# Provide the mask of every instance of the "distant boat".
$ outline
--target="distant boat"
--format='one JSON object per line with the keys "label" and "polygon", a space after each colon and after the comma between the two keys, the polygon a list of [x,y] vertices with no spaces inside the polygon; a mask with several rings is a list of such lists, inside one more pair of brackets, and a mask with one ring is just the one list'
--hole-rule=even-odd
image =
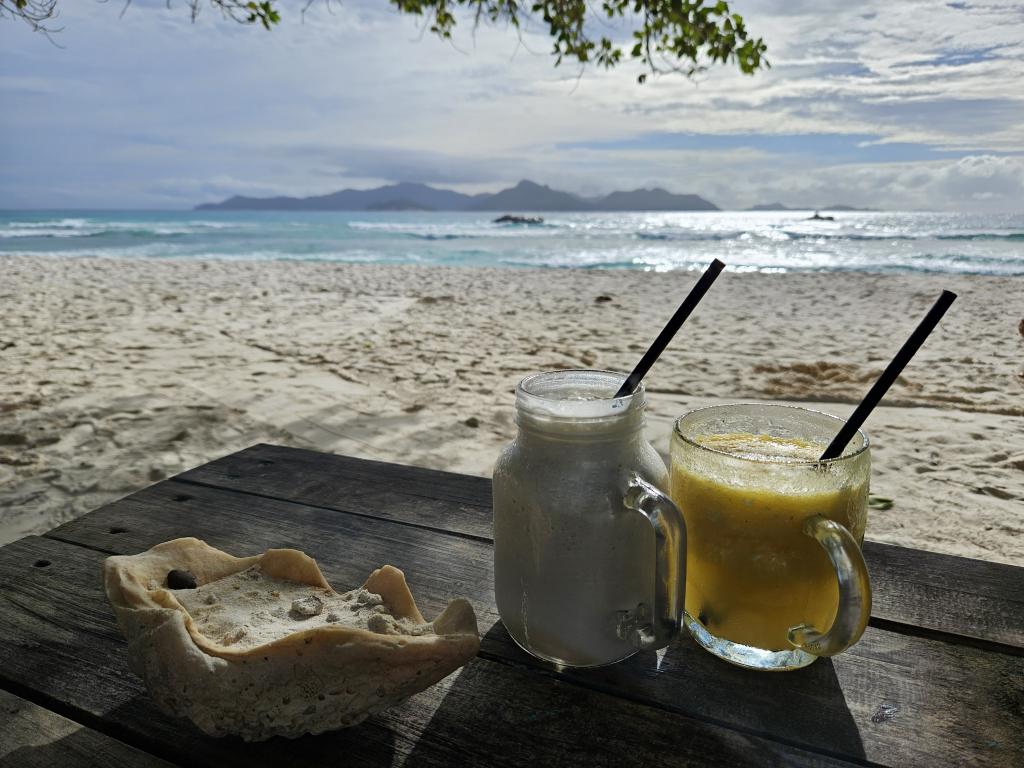
{"label": "distant boat", "polygon": [[809,220],[820,221],[835,221],[834,217],[830,216],[821,216],[819,212],[815,211],[813,215],[807,219]]}
{"label": "distant boat", "polygon": [[540,217],[534,217],[511,215],[505,214],[493,220],[493,223],[504,224],[502,223],[515,224],[536,225],[543,224],[544,219]]}

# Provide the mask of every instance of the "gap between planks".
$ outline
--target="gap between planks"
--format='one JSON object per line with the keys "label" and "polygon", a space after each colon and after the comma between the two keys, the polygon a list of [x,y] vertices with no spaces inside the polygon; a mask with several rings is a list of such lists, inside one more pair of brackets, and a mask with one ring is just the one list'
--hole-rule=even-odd
{"label": "gap between planks", "polygon": [[175,766],[184,765],[174,757],[162,750],[160,742],[147,739],[143,733],[137,732],[70,704],[65,703],[41,691],[29,687],[17,681],[9,679],[0,673],[0,689],[14,695],[81,726]]}
{"label": "gap between planks", "polygon": [[[991,640],[981,639],[873,616],[868,620],[871,627],[896,634],[903,634],[955,645],[967,646],[990,652],[1019,657],[1024,656],[1024,648]],[[302,506],[313,507],[340,514],[344,514],[366,519],[380,520],[419,529],[490,544],[490,540],[437,528],[359,513],[349,512],[332,507],[325,507],[303,503]],[[42,537],[109,556],[119,555],[117,551],[77,541],[50,532],[42,533]],[[203,483],[192,482],[188,484],[212,488],[223,491],[225,489]],[[283,499],[256,494],[247,494],[284,502],[298,504]]]}
{"label": "gap between planks", "polygon": [[[794,743],[788,739],[776,737],[769,732],[762,733],[753,729],[740,728],[697,714],[675,711],[671,707],[656,705],[633,696],[625,696],[605,686],[584,684],[580,681],[560,676],[550,669],[521,664],[489,654],[479,654],[479,662],[515,669],[522,673],[549,678],[561,685],[626,702],[638,707],[660,712],[699,724],[709,725],[791,749],[811,756],[828,758],[845,765],[885,768],[882,764],[846,755],[811,745]],[[41,691],[29,687],[24,683],[9,679],[0,672],[0,688],[75,723],[174,765],[181,765],[182,754],[163,742],[147,738],[144,731],[109,720],[76,705],[65,702]],[[72,542],[50,539],[63,545],[101,554],[95,547],[80,547]],[[179,719],[183,728],[193,728],[186,720]],[[385,723],[382,727],[390,729]]]}
{"label": "gap between planks", "polygon": [[[370,513],[357,512],[339,507],[289,499],[278,495],[267,494],[177,477],[162,482],[167,483],[201,487],[217,491],[259,498],[321,510],[327,512],[399,525],[494,546],[492,538]],[[1024,648],[994,640],[973,637],[871,615],[868,626],[898,634],[904,634],[1019,657],[1024,656]],[[117,553],[45,533],[49,538],[111,554]],[[435,500],[435,497],[403,490],[402,494],[406,496]],[[484,509],[480,504],[466,504]]]}
{"label": "gap between planks", "polygon": [[[301,502],[281,496],[234,488],[201,481],[186,479],[179,476],[162,482],[202,487],[214,490],[293,504],[300,504],[306,507],[368,519],[384,521],[419,529],[492,545],[493,538],[416,523],[410,521],[384,517],[375,514],[363,513],[303,501]],[[436,500],[438,498],[422,494],[403,490],[402,495],[417,498]],[[491,509],[480,505],[466,503],[465,506],[475,506],[481,509]]]}
{"label": "gap between planks", "polygon": [[[769,731],[743,727],[730,722],[692,712],[683,712],[662,703],[624,692],[599,682],[571,676],[564,676],[542,662],[524,659],[525,663],[481,649],[475,657],[483,661],[549,678],[573,687],[623,700],[648,708],[779,744],[786,747],[868,768],[885,768],[883,764],[781,737]],[[161,742],[148,740],[142,734],[101,718],[85,710],[63,702],[46,694],[4,677],[0,673],[0,688],[23,698],[77,723],[176,765],[176,758],[160,749]],[[70,540],[47,533],[41,537],[100,554],[116,555],[116,552]]]}
{"label": "gap between planks", "polygon": [[794,741],[777,735],[769,731],[744,727],[730,722],[692,712],[683,712],[656,701],[645,699],[636,695],[596,682],[589,682],[579,678],[562,676],[555,669],[540,662],[534,664],[518,662],[481,649],[477,657],[506,666],[520,669],[575,685],[579,687],[673,715],[685,717],[695,721],[741,733],[752,737],[774,742],[791,748],[869,768],[885,768],[884,764],[857,757]]}
{"label": "gap between planks", "polygon": [[[676,712],[669,706],[658,706],[648,699],[625,694],[617,689],[611,689],[616,691],[614,695],[643,706],[652,706],[652,711],[664,710],[700,723],[716,724],[720,721],[697,712]],[[584,681],[569,676],[554,678],[563,683],[567,683],[578,690],[588,690],[607,694],[608,690],[603,683],[588,680]],[[59,541],[64,546],[80,548],[82,552],[101,552],[110,551],[100,546],[85,547],[74,541],[69,541],[58,535],[48,537],[55,542]],[[244,505],[246,494],[219,488],[209,490],[213,493],[222,494],[226,497],[234,497],[234,503]],[[833,755],[827,744],[818,745],[802,745],[798,748],[820,755]],[[314,509],[306,503],[276,501],[282,514],[290,507]],[[533,665],[512,664],[517,668],[528,668],[532,674],[552,676],[548,670]],[[402,525],[399,520],[373,518],[374,528],[378,524],[388,527],[395,524]],[[791,736],[780,736],[770,740],[782,746],[790,746],[792,742]],[[333,508],[325,509],[318,510],[323,521],[341,511]],[[155,510],[159,509],[160,498],[150,498],[154,494],[146,494],[146,502]],[[175,492],[176,484],[165,484],[163,494],[168,500]],[[747,731],[741,723],[736,726],[723,726],[738,733],[756,733],[756,731]],[[358,519],[359,523],[352,523],[349,525],[367,526],[367,521],[361,516],[354,516],[352,520]],[[481,547],[479,543],[475,543],[479,554],[486,556],[487,545]],[[435,537],[440,541],[443,537],[439,534],[450,535],[445,531],[429,533],[431,537]],[[102,523],[99,527],[105,531],[114,521]],[[488,655],[483,655],[484,661],[495,661]],[[96,560],[96,555],[90,555],[89,560]],[[125,552],[122,547],[117,552]],[[110,533],[118,532],[111,528]],[[102,511],[93,514],[102,515]]]}

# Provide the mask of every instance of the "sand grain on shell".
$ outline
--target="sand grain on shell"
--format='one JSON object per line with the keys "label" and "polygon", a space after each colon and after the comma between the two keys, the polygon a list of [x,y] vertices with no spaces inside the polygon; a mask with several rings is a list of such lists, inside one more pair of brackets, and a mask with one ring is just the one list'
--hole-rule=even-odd
{"label": "sand grain on shell", "polygon": [[[0,256],[5,321],[0,336],[0,543],[39,532],[162,478],[261,441],[484,475],[514,433],[513,390],[520,377],[541,369],[580,367],[629,370],[696,279],[693,273],[528,270],[256,262],[129,261]],[[959,300],[865,425],[873,444],[873,493],[894,499],[894,508],[869,515],[868,539],[1024,565],[1024,338],[1017,332],[1024,306],[1024,278],[869,274],[741,274],[726,272],[648,376],[648,437],[665,456],[673,417],[700,405],[740,400],[790,401],[846,416],[944,287],[959,293]]]}

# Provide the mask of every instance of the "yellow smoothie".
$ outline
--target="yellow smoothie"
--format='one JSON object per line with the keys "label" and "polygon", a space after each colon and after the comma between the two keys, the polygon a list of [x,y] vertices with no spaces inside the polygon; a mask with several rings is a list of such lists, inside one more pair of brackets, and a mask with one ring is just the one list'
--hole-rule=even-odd
{"label": "yellow smoothie", "polygon": [[863,540],[868,489],[867,478],[839,472],[833,467],[808,465],[819,457],[825,446],[796,439],[737,433],[696,436],[694,443],[739,458],[716,461],[715,454],[704,451],[691,462],[689,454],[672,452],[671,496],[684,515],[687,528],[687,577],[685,606],[687,613],[714,635],[736,643],[772,651],[793,649],[786,636],[790,627],[807,623],[823,631],[831,627],[839,601],[836,575],[826,553],[816,541],[802,532],[803,520],[815,514],[830,518],[847,527],[859,543]]}

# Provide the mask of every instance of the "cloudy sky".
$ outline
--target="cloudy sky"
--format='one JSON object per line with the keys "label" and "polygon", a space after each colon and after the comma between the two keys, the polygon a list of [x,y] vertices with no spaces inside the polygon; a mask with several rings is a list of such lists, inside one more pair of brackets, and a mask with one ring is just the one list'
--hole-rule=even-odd
{"label": "cloudy sky", "polygon": [[632,64],[609,72],[554,66],[541,30],[528,30],[521,41],[509,29],[462,29],[451,44],[435,39],[414,19],[397,15],[384,0],[347,0],[329,12],[316,3],[301,22],[298,0],[284,0],[285,20],[272,32],[232,24],[207,7],[193,25],[182,0],[135,0],[120,19],[121,1],[61,0],[60,32],[50,41],[8,18],[0,26],[0,208],[51,207],[183,208],[232,195],[311,194],[405,180],[470,191],[495,190],[524,178],[587,194],[652,185],[703,195],[724,208],[776,201],[815,207],[838,203],[889,208],[1020,212],[1024,205],[1024,5],[1008,0],[985,2],[734,0],[733,7],[768,44],[772,70],[749,78],[722,68],[691,81],[673,74],[638,85]]}

